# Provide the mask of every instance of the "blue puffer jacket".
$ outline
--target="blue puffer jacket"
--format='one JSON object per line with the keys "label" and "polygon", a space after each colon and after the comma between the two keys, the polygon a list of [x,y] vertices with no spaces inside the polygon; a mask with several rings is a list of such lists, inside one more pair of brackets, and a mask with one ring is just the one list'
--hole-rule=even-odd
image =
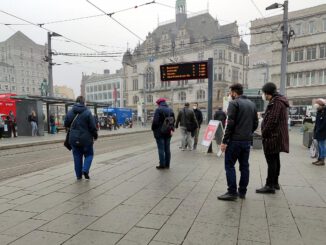
{"label": "blue puffer jacket", "polygon": [[[87,146],[93,144],[94,140],[92,139],[97,139],[97,131],[95,121],[93,116],[88,108],[83,104],[76,103],[73,107],[67,114],[64,124],[65,127],[68,128],[71,126],[69,138],[69,143],[73,146]],[[74,118],[78,113],[78,116],[72,126],[71,124]]]}

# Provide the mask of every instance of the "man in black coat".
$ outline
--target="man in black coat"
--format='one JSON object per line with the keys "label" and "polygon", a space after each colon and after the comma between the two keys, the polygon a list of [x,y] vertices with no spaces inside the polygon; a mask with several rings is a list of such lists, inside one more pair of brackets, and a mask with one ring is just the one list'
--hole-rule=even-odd
{"label": "man in black coat", "polygon": [[[155,111],[151,129],[152,129],[157,145],[159,157],[159,165],[155,167],[158,169],[170,168],[171,154],[170,147],[170,143],[173,131],[174,131],[174,126],[175,118],[174,113],[172,109],[168,107],[167,103],[165,98],[161,98],[156,101],[156,103],[158,107]],[[172,123],[171,128],[172,129],[167,132],[162,132],[162,127],[165,120],[172,118]]]}
{"label": "man in black coat", "polygon": [[[90,169],[94,154],[93,146],[94,140],[97,140],[98,136],[95,120],[90,110],[86,107],[85,102],[85,98],[82,96],[78,96],[74,105],[72,109],[68,112],[63,125],[67,128],[70,128],[69,140],[72,150],[74,160],[76,177],[79,181],[82,177],[83,174],[86,179],[89,179],[89,169]],[[82,161],[84,156],[84,162]]]}
{"label": "man in black coat", "polygon": [[326,149],[326,101],[323,99],[317,99],[314,105],[314,106],[317,110],[316,120],[314,130],[314,137],[318,142],[319,156],[317,161],[313,162],[314,165],[321,166],[325,165]]}
{"label": "man in black coat", "polygon": [[193,149],[196,150],[198,142],[198,138],[201,125],[203,121],[203,116],[201,111],[198,107],[198,103],[194,103],[193,106],[193,110],[195,114],[196,120],[197,118],[198,127],[195,131],[194,142]]}

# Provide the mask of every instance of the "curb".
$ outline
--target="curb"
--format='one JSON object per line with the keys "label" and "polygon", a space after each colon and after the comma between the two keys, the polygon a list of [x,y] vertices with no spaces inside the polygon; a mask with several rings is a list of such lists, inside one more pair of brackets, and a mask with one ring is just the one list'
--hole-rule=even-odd
{"label": "curb", "polygon": [[[21,148],[33,146],[44,145],[54,144],[59,143],[63,143],[65,139],[63,138],[61,139],[50,140],[44,141],[32,142],[28,143],[24,143],[9,145],[0,146],[0,150],[5,150],[17,148]],[[145,129],[147,130],[142,130],[130,132],[119,133],[115,134],[111,134],[99,135],[99,139],[103,138],[112,137],[122,136],[127,135],[131,135],[141,133],[149,132],[152,130],[150,129]]]}

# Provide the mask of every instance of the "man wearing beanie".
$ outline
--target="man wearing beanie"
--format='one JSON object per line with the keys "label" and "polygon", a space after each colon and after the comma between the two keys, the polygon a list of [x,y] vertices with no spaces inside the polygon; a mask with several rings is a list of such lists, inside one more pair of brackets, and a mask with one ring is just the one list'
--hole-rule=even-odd
{"label": "man wearing beanie", "polygon": [[153,120],[152,125],[152,129],[157,145],[159,157],[159,165],[155,167],[158,169],[165,169],[165,168],[169,169],[170,167],[171,154],[170,149],[170,143],[173,131],[174,131],[174,126],[175,118],[174,113],[172,109],[168,107],[167,103],[165,98],[161,98],[156,101],[158,107],[155,111]]}
{"label": "man wearing beanie", "polygon": [[315,165],[320,166],[321,166],[325,165],[326,147],[326,101],[322,99],[317,99],[315,102],[314,106],[317,111],[316,120],[314,130],[314,140],[315,138],[318,142],[319,154],[318,160],[312,163]]}
{"label": "man wearing beanie", "polygon": [[263,147],[266,160],[268,166],[268,170],[266,182],[265,186],[261,188],[256,190],[256,193],[269,194],[274,194],[276,190],[280,189],[278,178],[279,180],[280,168],[280,152],[284,152],[289,153],[289,145],[288,122],[288,110],[289,104],[287,98],[277,92],[277,86],[273,83],[266,83],[262,89],[262,96],[263,100],[269,102],[266,109],[262,123],[261,129],[263,142]]}

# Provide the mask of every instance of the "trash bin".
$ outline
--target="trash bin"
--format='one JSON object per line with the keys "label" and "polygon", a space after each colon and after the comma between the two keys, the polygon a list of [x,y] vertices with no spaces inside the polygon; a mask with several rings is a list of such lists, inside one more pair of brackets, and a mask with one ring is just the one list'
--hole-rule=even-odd
{"label": "trash bin", "polygon": [[10,126],[10,122],[9,120],[5,120],[4,122],[3,135],[4,138],[11,138],[12,130]]}
{"label": "trash bin", "polygon": [[263,148],[262,141],[262,137],[260,135],[257,135],[253,136],[253,149],[261,149]]}

